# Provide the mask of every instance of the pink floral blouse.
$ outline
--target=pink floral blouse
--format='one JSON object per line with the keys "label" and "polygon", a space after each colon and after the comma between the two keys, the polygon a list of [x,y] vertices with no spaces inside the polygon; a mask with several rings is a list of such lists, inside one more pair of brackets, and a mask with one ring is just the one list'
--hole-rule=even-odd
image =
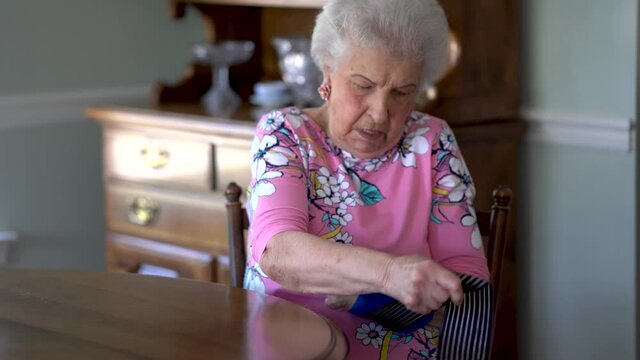
{"label": "pink floral blouse", "polygon": [[[397,334],[372,321],[344,312],[330,310],[324,303],[325,296],[293,293],[286,290],[261,271],[259,261],[268,241],[279,233],[287,231],[303,231],[346,246],[360,246],[399,255],[418,254],[433,259],[456,273],[484,282],[490,279],[472,200],[476,191],[452,131],[445,121],[417,112],[412,112],[406,121],[404,134],[398,145],[376,158],[361,160],[336,146],[315,121],[298,108],[292,107],[268,113],[257,124],[257,135],[252,145],[252,176],[247,207],[251,224],[249,232],[250,245],[245,280],[245,288],[281,297],[302,305],[330,319],[342,329],[350,344],[349,358],[383,359],[406,358],[426,359],[436,358],[444,329],[428,325],[412,334]],[[489,316],[479,322],[481,328],[488,328]],[[476,354],[480,340],[466,351]]]}

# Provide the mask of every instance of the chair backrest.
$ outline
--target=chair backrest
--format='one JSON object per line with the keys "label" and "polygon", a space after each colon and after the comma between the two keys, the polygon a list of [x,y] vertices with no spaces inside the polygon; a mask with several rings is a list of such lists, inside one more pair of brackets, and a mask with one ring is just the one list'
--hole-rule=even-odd
{"label": "chair backrest", "polygon": [[489,212],[484,212],[480,211],[476,212],[478,226],[483,239],[493,290],[494,311],[491,332],[491,341],[489,351],[489,359],[500,358],[494,352],[495,333],[500,284],[506,241],[507,223],[510,203],[512,195],[512,190],[506,186],[500,186],[495,188],[492,194],[493,198],[493,203]]}
{"label": "chair backrest", "polygon": [[231,182],[227,187],[225,191],[227,215],[228,248],[229,252],[229,270],[231,287],[242,288],[246,263],[246,257],[245,230],[248,230],[249,223],[246,211],[240,201],[242,190],[235,182]]}
{"label": "chair backrest", "polygon": [[[494,291],[494,298],[498,294],[502,269],[502,265],[506,244],[506,235],[509,206],[513,192],[508,186],[500,186],[493,190],[493,203],[489,212],[480,211],[476,212],[478,225],[483,239]],[[246,212],[240,201],[242,190],[235,182],[231,182],[225,190],[227,214],[230,278],[232,286],[242,288],[246,261],[246,253],[245,232],[248,228],[249,224]]]}
{"label": "chair backrest", "polygon": [[506,246],[506,236],[509,207],[512,195],[512,190],[507,186],[502,185],[494,189],[492,194],[493,198],[493,203],[489,212],[480,211],[476,211],[477,221],[482,236],[492,283],[494,291],[494,303],[499,291],[504,254]]}

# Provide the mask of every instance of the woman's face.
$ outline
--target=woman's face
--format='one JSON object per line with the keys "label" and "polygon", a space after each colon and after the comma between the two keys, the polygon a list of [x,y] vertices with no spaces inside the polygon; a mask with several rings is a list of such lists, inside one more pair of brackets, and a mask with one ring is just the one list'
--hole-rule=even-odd
{"label": "woman's face", "polygon": [[324,126],[330,138],[341,148],[362,159],[372,158],[385,152],[398,143],[403,134],[405,120],[413,109],[421,75],[422,65],[419,61],[398,58],[376,48],[352,48],[345,60],[339,62],[334,72],[324,71],[325,81],[332,86],[330,99],[326,104],[328,111]]}

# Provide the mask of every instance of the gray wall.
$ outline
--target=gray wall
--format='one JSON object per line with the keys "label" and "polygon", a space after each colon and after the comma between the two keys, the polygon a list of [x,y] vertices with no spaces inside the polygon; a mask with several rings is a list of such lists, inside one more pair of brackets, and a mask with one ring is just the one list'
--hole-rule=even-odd
{"label": "gray wall", "polygon": [[[524,141],[521,155],[518,262],[520,267],[519,282],[520,348],[523,359],[634,359],[635,325],[635,243],[634,239],[635,199],[635,161],[633,153]],[[636,0],[524,0],[522,8],[523,108],[607,117],[635,117],[636,33],[637,15]]]}
{"label": "gray wall", "polygon": [[98,125],[87,123],[66,123],[17,129],[4,129],[0,133],[0,229],[15,230],[22,236],[10,253],[10,264],[20,267],[102,269],[104,265],[102,192],[101,187],[100,154],[98,148],[100,141],[100,131]]}
{"label": "gray wall", "polygon": [[204,35],[204,29],[195,11],[181,21],[172,21],[168,15],[169,0],[60,0],[56,1],[36,0],[3,1],[0,8],[0,94],[44,92],[66,90],[148,85],[159,79],[176,80],[191,56],[190,48],[193,42],[201,41]]}
{"label": "gray wall", "polygon": [[[85,118],[81,107],[65,121],[47,124],[46,116],[42,118],[43,125],[23,127],[6,126],[14,121],[11,116],[20,116],[20,106],[11,106],[11,99],[29,99],[30,94],[50,94],[72,100],[75,95],[98,90],[150,86],[157,80],[175,81],[190,61],[190,46],[203,38],[203,27],[196,13],[188,13],[187,19],[176,22],[168,17],[168,0],[72,0],[50,1],[23,0],[2,2],[0,6],[0,230],[16,230],[22,237],[10,254],[10,267],[65,268],[100,270],[104,268],[103,223],[103,195],[101,175],[101,135],[99,126]],[[50,103],[52,115],[57,111],[54,103]]]}

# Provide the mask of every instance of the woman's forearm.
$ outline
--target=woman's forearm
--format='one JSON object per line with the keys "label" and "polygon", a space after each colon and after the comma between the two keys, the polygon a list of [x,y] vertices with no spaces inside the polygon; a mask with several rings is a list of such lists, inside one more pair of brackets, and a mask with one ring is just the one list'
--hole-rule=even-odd
{"label": "woman's forearm", "polygon": [[364,293],[383,292],[386,283],[393,256],[382,252],[365,248],[334,243],[304,232],[285,232],[277,235],[269,241],[267,247],[260,260],[261,269],[271,278],[282,285],[286,289],[299,292],[341,295],[355,295]]}

